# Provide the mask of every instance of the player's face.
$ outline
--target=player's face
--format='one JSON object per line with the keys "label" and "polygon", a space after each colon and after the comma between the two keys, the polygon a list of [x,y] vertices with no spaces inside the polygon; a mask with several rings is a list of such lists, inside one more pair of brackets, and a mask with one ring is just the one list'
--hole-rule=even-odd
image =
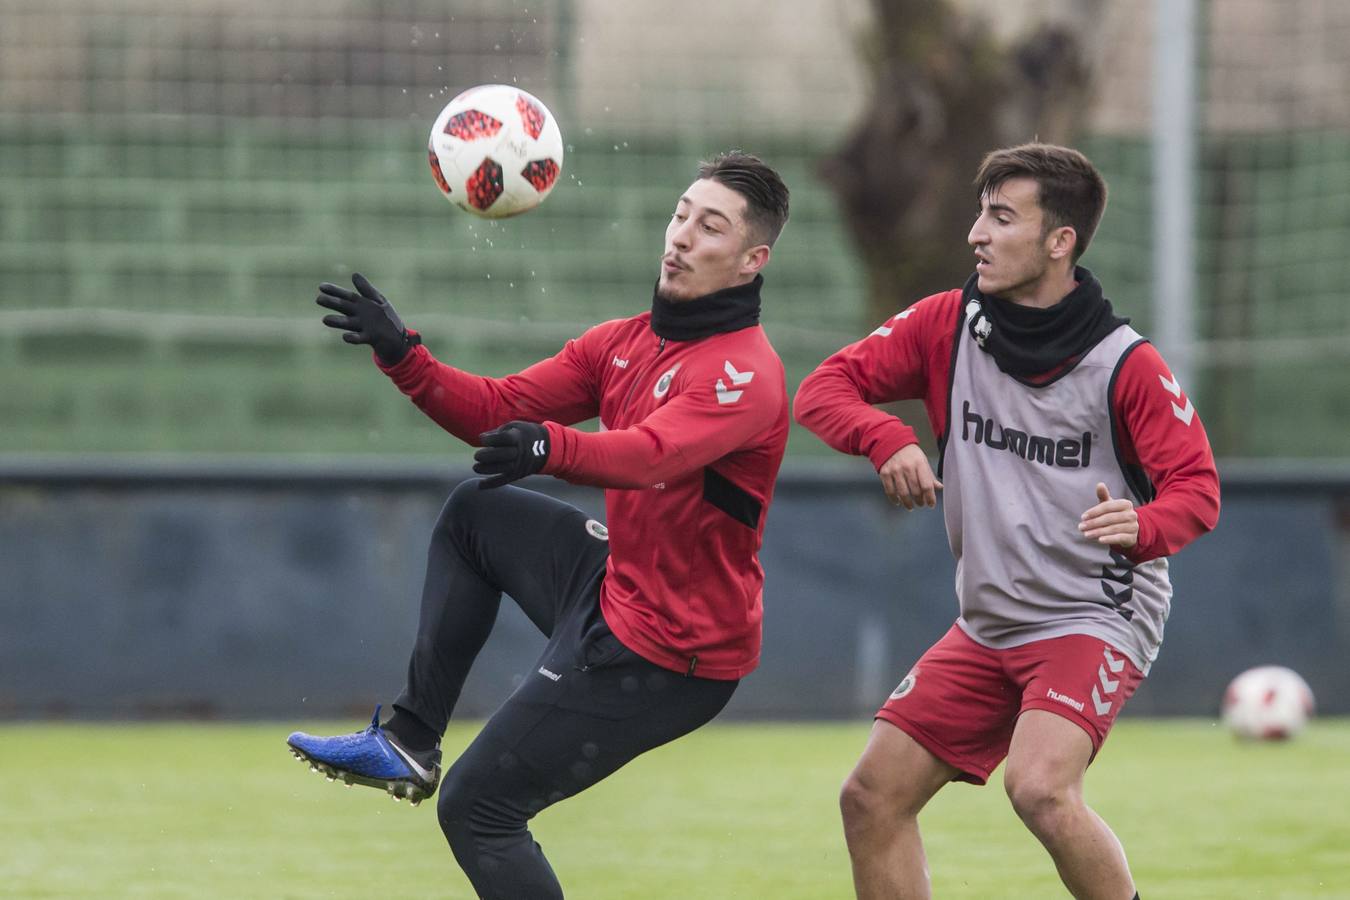
{"label": "player's face", "polygon": [[980,212],[968,236],[968,241],[974,249],[977,260],[978,287],[982,293],[1015,301],[1037,299],[1056,272],[1054,263],[1064,260],[1072,245],[1073,230],[1067,227],[1054,229],[1048,234],[1044,233],[1044,215],[1038,201],[1039,185],[1031,178],[1011,178],[982,197]]}
{"label": "player's face", "polygon": [[752,246],[745,217],[746,201],[739,193],[712,179],[700,179],[692,184],[680,198],[666,231],[657,294],[670,301],[691,300],[722,289],[749,282],[768,259],[767,245]]}

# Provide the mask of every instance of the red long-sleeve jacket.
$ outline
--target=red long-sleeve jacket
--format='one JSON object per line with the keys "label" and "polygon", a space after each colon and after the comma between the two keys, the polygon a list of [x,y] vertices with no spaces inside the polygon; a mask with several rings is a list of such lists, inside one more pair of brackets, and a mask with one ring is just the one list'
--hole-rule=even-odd
{"label": "red long-sleeve jacket", "polygon": [[[795,400],[795,417],[832,447],[846,453],[867,456],[878,470],[899,449],[918,441],[913,429],[898,418],[871,405],[905,399],[922,399],[935,435],[946,434],[952,353],[961,306],[961,290],[953,290],[925,298],[890,319],[869,336],[833,354],[802,382]],[[1136,545],[1125,554],[1136,563],[1170,555],[1217,524],[1220,486],[1208,440],[1191,404],[1152,344],[1142,344],[1125,358],[1110,399],[1123,463],[1141,468],[1153,486],[1155,498],[1137,508],[1139,531]]]}
{"label": "red long-sleeve jacket", "polygon": [[[715,679],[737,679],[756,668],[760,655],[763,572],[758,560],[767,510],[786,444],[789,418],[784,369],[758,325],[687,341],[665,340],[652,332],[649,313],[599,324],[565,345],[557,355],[504,378],[480,377],[440,363],[420,344],[386,374],[434,421],[469,444],[478,445],[480,434],[515,419],[545,423],[552,447],[543,472],[570,482],[604,487],[611,552],[599,600],[608,625],[625,645],[663,668]],[[598,416],[602,430],[591,434],[567,426]]]}

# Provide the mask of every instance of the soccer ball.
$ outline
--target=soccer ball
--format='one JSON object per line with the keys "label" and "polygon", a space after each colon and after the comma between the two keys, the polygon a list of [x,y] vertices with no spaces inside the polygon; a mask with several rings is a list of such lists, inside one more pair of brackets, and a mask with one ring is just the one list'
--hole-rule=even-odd
{"label": "soccer ball", "polygon": [[1222,717],[1226,726],[1238,737],[1257,740],[1281,740],[1294,737],[1301,731],[1314,710],[1314,699],[1311,690],[1302,677],[1289,668],[1271,665],[1252,668],[1240,673],[1227,687],[1222,704]]}
{"label": "soccer ball", "polygon": [[563,142],[555,119],[543,103],[527,92],[509,85],[483,85],[463,91],[446,105],[436,119],[431,130],[428,153],[433,176],[443,196],[463,210],[484,218],[500,218],[520,214],[536,207],[551,191],[562,172]]}

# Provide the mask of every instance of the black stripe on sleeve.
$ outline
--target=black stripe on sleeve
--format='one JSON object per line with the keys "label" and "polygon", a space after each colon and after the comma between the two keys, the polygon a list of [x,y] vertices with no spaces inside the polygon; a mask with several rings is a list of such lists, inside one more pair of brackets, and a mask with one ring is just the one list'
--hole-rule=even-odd
{"label": "black stripe on sleeve", "polygon": [[704,474],[703,499],[739,522],[752,529],[757,529],[762,508],[761,503],[743,489],[710,467],[705,467]]}
{"label": "black stripe on sleeve", "polygon": [[949,364],[947,390],[947,416],[946,427],[941,435],[937,435],[938,443],[938,463],[937,478],[942,479],[945,460],[945,453],[953,426],[953,412],[952,394],[956,371],[958,352],[960,348],[966,317],[965,311],[966,298],[963,292],[958,302],[955,333],[953,339],[951,357]]}
{"label": "black stripe on sleeve", "polygon": [[1120,421],[1115,396],[1117,380],[1127,359],[1133,351],[1143,344],[1148,343],[1147,339],[1141,338],[1128,346],[1122,353],[1118,360],[1108,383],[1107,395],[1112,444],[1117,462],[1127,485],[1134,494],[1136,500],[1139,504],[1150,502],[1155,497],[1155,489],[1142,466],[1125,463],[1118,436],[1122,425]]}

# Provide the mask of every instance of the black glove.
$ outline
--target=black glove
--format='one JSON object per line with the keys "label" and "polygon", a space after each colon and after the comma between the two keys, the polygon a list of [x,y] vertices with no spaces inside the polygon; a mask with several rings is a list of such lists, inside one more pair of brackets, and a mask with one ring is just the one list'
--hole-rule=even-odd
{"label": "black glove", "polygon": [[330,283],[324,283],[319,286],[320,295],[316,299],[317,304],[342,314],[324,316],[322,324],[347,332],[341,336],[345,342],[353,344],[369,344],[384,365],[391,366],[401,361],[411,347],[421,343],[420,337],[407,331],[394,309],[379,291],[361,274],[357,273],[351,277],[357,293]]}
{"label": "black glove", "polygon": [[476,474],[493,476],[480,483],[481,488],[495,488],[538,472],[546,463],[550,449],[547,429],[544,425],[523,421],[511,421],[496,429],[482,434],[480,440],[483,446],[475,452],[473,470]]}

